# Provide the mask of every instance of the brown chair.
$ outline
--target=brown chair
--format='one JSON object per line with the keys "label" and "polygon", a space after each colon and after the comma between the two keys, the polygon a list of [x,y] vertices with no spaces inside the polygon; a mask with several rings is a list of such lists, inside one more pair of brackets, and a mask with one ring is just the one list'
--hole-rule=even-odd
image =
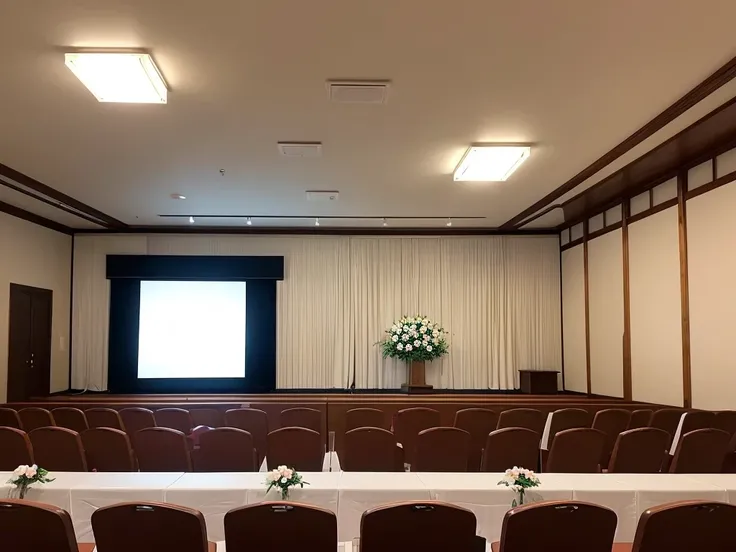
{"label": "brown chair", "polygon": [[659,473],[661,468],[663,459],[671,443],[671,439],[668,433],[660,429],[647,427],[628,430],[619,434],[614,446],[608,466],[608,473]]}
{"label": "brown chair", "polygon": [[469,471],[478,471],[480,468],[480,463],[483,449],[488,435],[497,428],[498,422],[498,414],[491,410],[482,408],[469,408],[456,411],[454,422],[454,427],[467,431],[471,437],[469,453],[468,466]]}
{"label": "brown chair", "polygon": [[80,435],[85,451],[89,470],[100,472],[130,472],[137,471],[134,455],[128,435],[122,430],[104,427],[88,429]]}
{"label": "brown chair", "polygon": [[267,461],[268,469],[274,469],[281,465],[285,465],[298,471],[322,471],[324,461],[325,447],[321,435],[315,431],[300,427],[288,427],[270,432],[267,437]]}
{"label": "brown chair", "polygon": [[538,550],[580,552],[611,552],[617,524],[617,514],[608,508],[589,503],[572,501],[552,501],[526,505],[512,509],[505,514],[502,525],[500,541],[492,544],[492,552],[528,552]]}
{"label": "brown chair", "polygon": [[87,421],[90,428],[99,428],[103,427],[115,429],[124,430],[124,426],[120,414],[117,410],[110,408],[91,408],[86,410]]}
{"label": "brown chair", "polygon": [[716,416],[714,412],[708,411],[702,411],[693,411],[687,412],[683,420],[682,419],[681,435],[684,435],[692,431],[703,429],[713,429],[716,422]]}
{"label": "brown chair", "polygon": [[138,407],[130,407],[119,410],[119,414],[126,432],[131,440],[134,438],[135,433],[143,429],[152,427],[156,427],[156,423],[153,412],[149,409]]}
{"label": "brown chair", "polygon": [[64,407],[60,407],[52,410],[52,414],[54,418],[55,422],[58,427],[63,427],[81,433],[88,429],[88,423],[84,412],[78,408]]}
{"label": "brown chair", "polygon": [[56,425],[52,414],[47,409],[35,407],[22,408],[18,413],[22,424],[22,429],[29,433],[35,429],[43,427],[48,427]]}
{"label": "brown chair", "polygon": [[138,461],[140,472],[191,472],[192,468],[188,442],[184,433],[170,428],[160,427],[142,429],[136,433],[134,440],[134,448]]}
{"label": "brown chair", "polygon": [[612,451],[619,434],[627,429],[631,416],[631,412],[623,409],[607,409],[596,412],[593,421],[592,428],[603,432],[607,436],[601,461],[601,466],[608,466]]}
{"label": "brown chair", "polygon": [[283,410],[280,414],[280,420],[281,428],[292,427],[299,427],[309,429],[322,434],[322,413],[318,410],[310,408],[298,407]]}
{"label": "brown chair", "polygon": [[555,410],[552,414],[549,427],[548,445],[550,450],[556,434],[565,430],[581,428],[590,428],[591,424],[591,418],[589,413],[585,410],[577,408],[566,408]]}
{"label": "brown chair", "polygon": [[341,458],[341,468],[345,471],[370,472],[403,472],[404,456],[403,449],[398,446],[396,438],[392,432],[376,427],[360,427],[346,432],[345,437],[344,452]]}
{"label": "brown chair", "polygon": [[653,414],[653,410],[649,409],[640,409],[632,411],[630,420],[628,425],[626,429],[629,430],[649,427],[650,420]]}
{"label": "brown chair", "polygon": [[429,408],[418,407],[399,410],[394,416],[393,430],[398,442],[402,444],[405,456],[405,461],[409,464],[413,464],[417,437],[420,432],[426,429],[440,426],[440,415],[439,411]]}
{"label": "brown chair", "polygon": [[58,507],[25,500],[0,499],[0,549],[9,552],[77,552],[77,545],[72,522],[69,513]]}
{"label": "brown chair", "polygon": [[541,436],[544,430],[546,417],[540,410],[525,408],[516,408],[502,411],[499,416],[497,429],[514,428],[523,428],[531,430],[537,433]]}
{"label": "brown chair", "polygon": [[729,443],[728,451],[724,460],[722,471],[724,473],[732,474],[736,473],[736,434],[734,434],[731,439]]}
{"label": "brown chair", "polygon": [[22,423],[17,411],[10,408],[6,408],[2,407],[0,410],[0,426],[5,427],[9,427],[19,429],[23,429]]}
{"label": "brown chair", "polygon": [[28,435],[22,430],[10,427],[0,426],[0,471],[12,471],[21,465],[31,465],[34,463],[32,446]]}
{"label": "brown chair", "polygon": [[487,437],[483,453],[481,469],[484,472],[502,472],[514,466],[523,467],[530,469],[536,468],[539,457],[540,434],[529,429],[512,427],[496,430]]}
{"label": "brown chair", "polygon": [[713,427],[715,429],[719,429],[725,431],[733,437],[736,433],[736,411],[719,411],[715,413],[715,419]]}
{"label": "brown chair", "polygon": [[188,410],[177,408],[163,408],[155,411],[154,416],[157,426],[157,427],[173,429],[183,433],[188,436],[193,427],[191,416]]}
{"label": "brown chair", "polygon": [[455,552],[471,552],[476,544],[476,517],[471,511],[449,504],[437,501],[411,502],[380,506],[364,512],[361,519],[360,536],[360,552],[450,551]]}
{"label": "brown chair", "polygon": [[77,472],[87,472],[87,466],[85,454],[80,434],[75,431],[59,427],[42,427],[29,432],[29,436],[33,449],[34,462],[48,471]]}
{"label": "brown chair", "polygon": [[467,470],[471,438],[469,432],[453,427],[435,427],[420,432],[417,437],[415,456],[411,471],[434,472],[466,472]]}
{"label": "brown chair", "polygon": [[685,433],[679,440],[669,469],[670,473],[721,473],[725,457],[728,451],[730,436],[725,431],[714,429],[701,429]]}
{"label": "brown chair", "polygon": [[670,435],[670,439],[674,438],[678,426],[684,410],[680,409],[666,408],[655,411],[652,415],[649,425],[651,427],[664,430]]}
{"label": "brown chair", "polygon": [[235,428],[216,428],[201,434],[199,442],[199,448],[191,452],[194,471],[201,472],[256,472],[259,467],[252,437],[247,431]]}
{"label": "brown chair", "polygon": [[206,528],[204,518],[199,511],[175,505],[150,502],[137,502],[117,504],[99,508],[91,514],[91,523],[98,551],[103,552],[126,552],[135,551],[142,552],[165,551],[188,552],[207,552],[215,548],[208,545]]}
{"label": "brown chair", "polygon": [[323,551],[334,551],[338,549],[337,518],[333,512],[309,505],[283,502],[266,502],[245,506],[231,510],[224,517],[225,538],[227,550],[238,551],[281,552],[286,550]]}
{"label": "brown chair", "polygon": [[733,528],[736,524],[736,506],[718,502],[689,501],[661,505],[645,511],[640,517],[631,552],[689,552],[693,551],[714,552],[731,552],[736,550],[736,532]]}
{"label": "brown chair", "polygon": [[267,413],[261,410],[248,408],[235,409],[227,410],[225,414],[225,423],[227,427],[232,427],[244,430],[251,434],[258,457],[257,464],[261,465],[266,454],[267,449],[268,419]]}
{"label": "brown chair", "polygon": [[360,428],[372,427],[376,428],[387,429],[386,416],[382,410],[371,408],[356,408],[346,411],[345,432]]}
{"label": "brown chair", "polygon": [[545,470],[550,473],[600,473],[601,461],[607,436],[601,431],[590,428],[576,428],[561,431],[557,433],[552,444]]}
{"label": "brown chair", "polygon": [[198,408],[189,410],[191,419],[192,427],[203,426],[214,428],[219,428],[224,426],[224,415],[222,411],[214,408]]}

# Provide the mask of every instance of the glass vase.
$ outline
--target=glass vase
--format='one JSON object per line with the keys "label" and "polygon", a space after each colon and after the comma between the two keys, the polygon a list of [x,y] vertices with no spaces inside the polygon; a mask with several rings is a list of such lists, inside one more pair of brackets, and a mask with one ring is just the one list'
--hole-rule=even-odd
{"label": "glass vase", "polygon": [[525,497],[525,491],[526,490],[522,489],[516,492],[518,499],[516,497],[512,502],[512,508],[514,508],[518,506],[524,505]]}
{"label": "glass vase", "polygon": [[11,488],[9,494],[9,498],[14,499],[25,499],[26,495],[28,491],[29,487],[28,485],[16,485]]}
{"label": "glass vase", "polygon": [[287,487],[285,487],[280,489],[281,493],[281,499],[284,500],[288,500],[289,498],[289,488]]}

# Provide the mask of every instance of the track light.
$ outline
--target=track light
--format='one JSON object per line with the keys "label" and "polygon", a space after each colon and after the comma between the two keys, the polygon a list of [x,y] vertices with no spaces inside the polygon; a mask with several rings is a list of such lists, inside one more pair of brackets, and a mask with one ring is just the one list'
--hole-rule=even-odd
{"label": "track light", "polygon": [[319,217],[315,218],[315,226],[320,226],[320,224]]}
{"label": "track light", "polygon": [[189,218],[189,222],[190,224],[194,224],[195,222],[195,220],[193,216],[190,216]]}
{"label": "track light", "polygon": [[452,222],[451,218],[448,218],[446,225],[447,227],[451,227],[452,226]]}
{"label": "track light", "polygon": [[384,227],[388,226],[388,223],[386,218],[383,218],[382,221],[382,226]]}
{"label": "track light", "polygon": [[246,224],[246,225],[251,226],[252,224],[252,222],[251,217],[247,217]]}

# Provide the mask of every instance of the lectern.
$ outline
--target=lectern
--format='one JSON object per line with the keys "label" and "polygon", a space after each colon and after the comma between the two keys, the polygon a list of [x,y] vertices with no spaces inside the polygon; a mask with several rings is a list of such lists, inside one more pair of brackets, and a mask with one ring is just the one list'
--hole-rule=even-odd
{"label": "lectern", "polygon": [[408,373],[407,378],[407,382],[401,386],[401,391],[410,394],[419,394],[428,392],[434,388],[430,385],[426,384],[425,373],[425,361],[411,361],[408,365],[407,369]]}

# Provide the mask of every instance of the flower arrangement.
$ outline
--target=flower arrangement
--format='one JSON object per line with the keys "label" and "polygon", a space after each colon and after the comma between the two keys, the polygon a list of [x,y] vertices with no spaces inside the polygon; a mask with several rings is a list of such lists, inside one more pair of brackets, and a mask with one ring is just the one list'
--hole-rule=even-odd
{"label": "flower arrangement", "polygon": [[512,469],[507,469],[502,480],[497,484],[509,487],[519,495],[519,502],[515,498],[512,503],[512,507],[524,504],[525,490],[539,486],[541,482],[537,476],[533,471],[514,466]]}
{"label": "flower arrangement", "polygon": [[13,472],[13,477],[7,483],[14,485],[18,491],[20,499],[24,499],[30,485],[37,483],[48,483],[55,480],[48,477],[48,471],[35,465],[30,466],[26,465],[19,465]]}
{"label": "flower arrangement", "polygon": [[278,488],[281,494],[282,500],[287,500],[289,496],[289,488],[295,486],[299,486],[302,488],[310,483],[303,480],[302,476],[292,468],[282,465],[268,473],[266,477],[267,493],[273,488]]}
{"label": "flower arrangement", "polygon": [[390,329],[386,331],[387,337],[378,344],[381,345],[383,357],[395,357],[407,362],[414,361],[430,361],[440,357],[448,352],[449,347],[445,339],[446,331],[438,323],[434,323],[425,316],[418,315],[413,317],[404,316],[393,324]]}

